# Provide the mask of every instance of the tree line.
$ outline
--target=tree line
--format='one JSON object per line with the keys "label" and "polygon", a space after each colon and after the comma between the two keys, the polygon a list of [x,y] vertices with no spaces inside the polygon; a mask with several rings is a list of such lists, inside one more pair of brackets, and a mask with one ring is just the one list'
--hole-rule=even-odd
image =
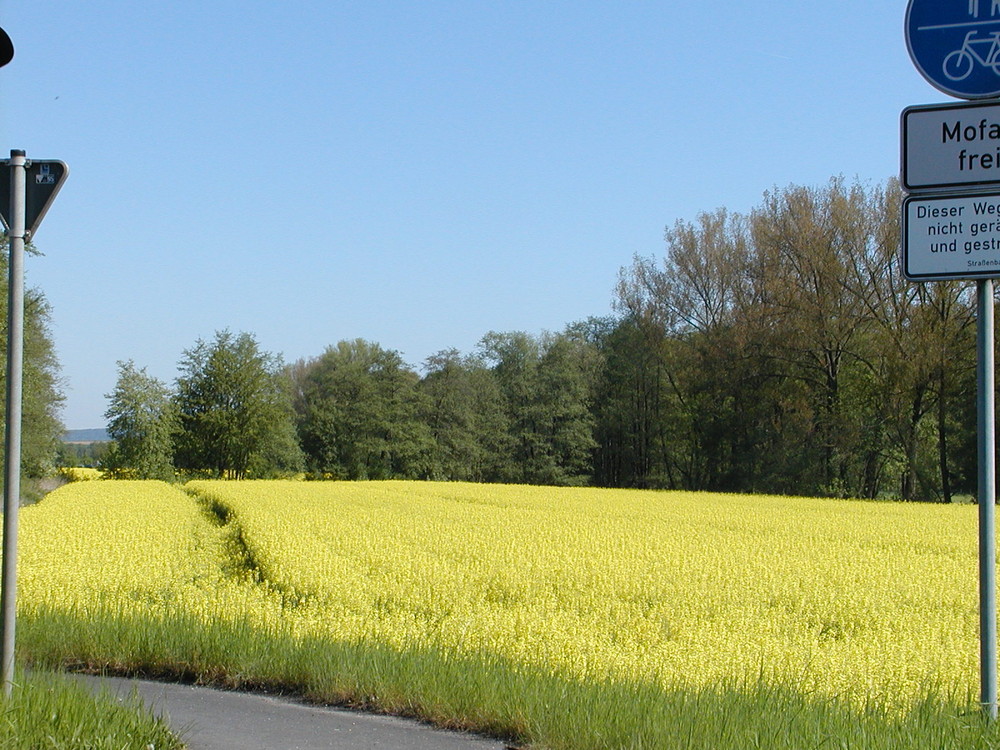
{"label": "tree line", "polygon": [[[967,283],[912,284],[903,279],[900,264],[900,189],[894,180],[874,188],[835,179],[822,188],[792,187],[771,192],[748,216],[719,210],[676,225],[666,231],[666,256],[660,261],[638,258],[620,276],[617,292],[620,343],[611,346],[618,361],[610,370],[605,455],[613,460],[599,481],[611,484],[645,484],[730,490],[951,501],[956,493],[974,493],[976,484],[975,357],[975,305]],[[624,414],[631,422],[613,422]]]}
{"label": "tree line", "polygon": [[168,477],[177,470],[235,477],[273,476],[293,472],[345,479],[399,478],[759,492],[950,501],[957,495],[975,493],[975,309],[969,286],[958,282],[911,284],[902,278],[899,254],[900,189],[894,180],[874,187],[837,178],[822,186],[775,189],[746,215],[719,209],[667,228],[663,257],[637,257],[619,273],[612,315],[573,323],[558,333],[489,332],[471,353],[444,349],[414,369],[397,352],[361,339],[339,341],[314,358],[288,364],[261,349],[252,334],[223,331],[184,352],[172,388],[130,362],[121,363],[107,413],[113,444],[103,462],[116,475]]}

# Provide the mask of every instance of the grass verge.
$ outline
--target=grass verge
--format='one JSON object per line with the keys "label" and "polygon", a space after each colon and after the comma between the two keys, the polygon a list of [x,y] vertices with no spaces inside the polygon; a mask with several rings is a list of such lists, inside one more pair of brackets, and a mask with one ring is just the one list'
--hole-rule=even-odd
{"label": "grass verge", "polygon": [[59,675],[43,673],[19,674],[9,700],[0,700],[0,750],[63,750],[69,748],[85,748],[89,750],[120,750],[127,748],[170,750],[183,748],[182,742],[136,698],[122,702],[107,694],[95,696],[80,686],[71,683]]}
{"label": "grass verge", "polygon": [[183,615],[143,621],[124,621],[112,612],[84,621],[53,611],[36,616],[20,625],[22,658],[52,668],[84,669],[177,679],[236,688],[261,688],[303,695],[316,702],[350,706],[420,718],[441,726],[477,731],[531,747],[555,750],[674,750],[800,750],[808,748],[875,750],[967,750],[1000,748],[1000,725],[986,723],[970,701],[930,692],[907,711],[889,710],[879,701],[861,709],[835,699],[811,696],[794,685],[774,685],[758,678],[688,689],[624,682],[579,682],[532,670],[492,655],[470,656],[415,649],[402,652],[369,644],[300,639],[278,633],[253,633],[229,622],[206,626]]}

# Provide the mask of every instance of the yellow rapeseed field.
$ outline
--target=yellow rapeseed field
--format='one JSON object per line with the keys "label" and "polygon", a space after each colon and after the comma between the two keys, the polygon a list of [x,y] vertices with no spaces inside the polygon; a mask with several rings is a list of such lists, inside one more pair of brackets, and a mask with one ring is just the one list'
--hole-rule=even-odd
{"label": "yellow rapeseed field", "polygon": [[18,617],[29,620],[41,613],[64,613],[85,623],[110,616],[127,625],[188,615],[206,622],[281,622],[281,599],[247,582],[246,575],[233,570],[224,532],[211,522],[197,501],[182,491],[165,483],[149,481],[88,481],[64,485],[36,505],[22,509],[19,534]]}
{"label": "yellow rapeseed field", "polygon": [[68,481],[87,481],[101,479],[104,473],[99,469],[83,467],[61,467],[58,472],[60,477]]}
{"label": "yellow rapeseed field", "polygon": [[684,493],[403,482],[341,483],[247,482],[193,482],[189,487],[228,509],[264,579],[297,602],[298,628],[330,638],[384,644],[394,648],[429,647],[456,654],[491,654],[571,679],[641,681],[694,687],[762,675],[793,683],[811,693],[908,703],[933,685],[965,695],[977,685],[976,521],[974,508]]}
{"label": "yellow rapeseed field", "polygon": [[[444,660],[493,660],[565,683],[659,685],[671,690],[771,679],[815,696],[836,696],[861,706],[872,699],[907,709],[931,687],[963,698],[977,690],[976,508],[687,493],[404,482],[195,481],[182,488],[156,482],[101,481],[68,484],[21,514],[19,615],[26,623],[56,611],[81,622],[145,622],[234,623],[257,647],[279,637],[293,644],[345,644],[379,653],[433,652]],[[190,670],[209,647],[200,641],[192,648]]]}

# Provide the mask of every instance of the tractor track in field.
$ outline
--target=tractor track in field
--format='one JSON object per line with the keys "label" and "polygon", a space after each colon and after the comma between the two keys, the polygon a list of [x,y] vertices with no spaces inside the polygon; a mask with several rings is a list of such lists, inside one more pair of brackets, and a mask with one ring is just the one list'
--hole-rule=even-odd
{"label": "tractor track in field", "polygon": [[[73,673],[67,676],[96,693],[105,691],[122,701],[135,693],[154,714],[161,717],[190,750],[317,750],[331,748],[339,750],[500,750],[511,747],[502,741],[459,731],[441,729],[416,719],[367,712],[361,709],[319,705],[295,696],[262,691],[250,692],[139,677],[109,676]],[[291,590],[269,577],[246,540],[242,528],[232,509],[218,500],[189,489],[187,493],[198,503],[207,518],[223,531],[226,548],[225,576],[243,577],[281,597],[283,606],[294,608],[307,603],[310,595]]]}

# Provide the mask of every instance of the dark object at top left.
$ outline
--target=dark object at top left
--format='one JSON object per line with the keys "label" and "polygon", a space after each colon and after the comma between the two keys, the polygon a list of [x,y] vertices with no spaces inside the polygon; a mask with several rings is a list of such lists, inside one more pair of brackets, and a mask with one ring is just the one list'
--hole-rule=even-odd
{"label": "dark object at top left", "polygon": [[14,55],[14,48],[11,39],[4,30],[0,27],[0,68],[11,61]]}

